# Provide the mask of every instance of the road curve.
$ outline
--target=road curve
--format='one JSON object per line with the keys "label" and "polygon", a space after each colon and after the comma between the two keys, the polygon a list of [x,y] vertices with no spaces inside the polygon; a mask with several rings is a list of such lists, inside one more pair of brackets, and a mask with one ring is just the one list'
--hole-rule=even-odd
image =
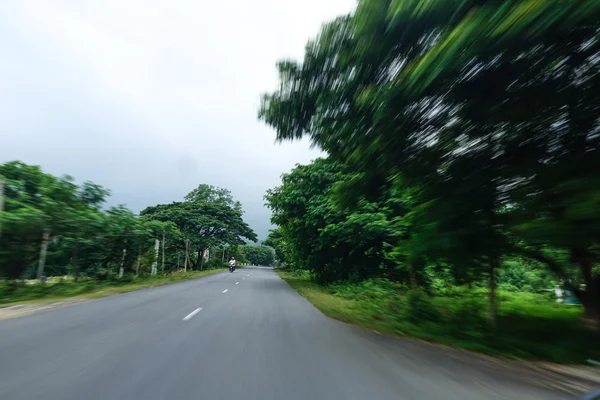
{"label": "road curve", "polygon": [[21,400],[170,399],[343,400],[425,400],[442,398],[446,400],[521,399],[570,399],[567,395],[548,390],[535,384],[535,378],[520,371],[493,365],[479,357],[411,341],[391,338],[371,333],[339,323],[324,316],[280,279],[273,270],[264,268],[246,268],[172,285],[158,287],[53,309],[17,318],[0,320],[0,399]]}

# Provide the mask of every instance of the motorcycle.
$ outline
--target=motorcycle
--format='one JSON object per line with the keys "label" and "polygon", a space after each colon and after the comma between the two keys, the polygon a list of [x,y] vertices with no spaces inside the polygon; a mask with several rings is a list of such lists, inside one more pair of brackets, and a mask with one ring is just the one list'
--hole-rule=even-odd
{"label": "motorcycle", "polygon": [[235,265],[231,265],[230,263],[229,268],[229,269],[231,273],[234,272],[235,268]]}

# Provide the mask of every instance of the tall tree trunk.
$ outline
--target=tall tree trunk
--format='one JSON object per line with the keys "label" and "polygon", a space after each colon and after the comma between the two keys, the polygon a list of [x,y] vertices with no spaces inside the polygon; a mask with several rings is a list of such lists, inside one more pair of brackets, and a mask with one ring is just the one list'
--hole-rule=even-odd
{"label": "tall tree trunk", "polygon": [[203,270],[204,258],[204,254],[206,250],[207,249],[203,249],[201,253],[200,266],[200,270]]}
{"label": "tall tree trunk", "polygon": [[122,255],[119,271],[119,279],[123,277],[124,273],[124,266],[127,250],[123,248]]}
{"label": "tall tree trunk", "polygon": [[40,253],[39,262],[37,273],[37,280],[41,280],[44,273],[45,261],[46,261],[47,249],[49,241],[49,232],[46,228],[43,233]]}
{"label": "tall tree trunk", "polygon": [[198,249],[197,253],[198,257],[195,266],[202,268],[201,267],[202,257],[203,253],[202,249]]}
{"label": "tall tree trunk", "polygon": [[579,293],[579,298],[585,311],[586,317],[590,325],[596,330],[600,330],[600,278],[592,276],[593,263],[586,249],[575,249],[571,251],[573,261],[580,267],[585,285],[585,291]]}
{"label": "tall tree trunk", "polygon": [[157,239],[155,239],[155,249],[154,247],[155,253],[154,261],[152,264],[152,268],[151,275],[156,275],[157,273],[158,258],[159,252],[160,241]]}
{"label": "tall tree trunk", "polygon": [[161,270],[161,274],[164,275],[165,261],[165,232],[163,231],[162,250],[162,261]]}
{"label": "tall tree trunk", "polygon": [[187,272],[188,260],[189,243],[187,239],[185,241],[185,246],[184,263],[184,272]]}
{"label": "tall tree trunk", "polygon": [[408,267],[408,272],[410,284],[412,290],[416,290],[418,285],[417,284],[416,276],[413,264],[409,264]]}
{"label": "tall tree trunk", "polygon": [[78,267],[77,262],[78,250],[78,246],[79,238],[80,234],[78,232],[75,236],[75,237],[72,256],[72,260],[73,274],[74,282],[78,282]]}
{"label": "tall tree trunk", "polygon": [[497,304],[496,303],[496,271],[499,264],[499,259],[494,255],[490,262],[489,269],[489,276],[488,309],[488,321],[491,327],[494,328],[496,327]]}
{"label": "tall tree trunk", "polygon": [[139,274],[139,271],[141,263],[141,245],[139,245],[138,250],[138,256],[136,268],[136,276],[140,275]]}
{"label": "tall tree trunk", "polygon": [[187,272],[187,268],[189,264],[190,268],[191,268],[191,265],[189,257],[189,248],[190,246],[189,239],[186,239],[185,242],[185,251],[184,268],[184,272]]}

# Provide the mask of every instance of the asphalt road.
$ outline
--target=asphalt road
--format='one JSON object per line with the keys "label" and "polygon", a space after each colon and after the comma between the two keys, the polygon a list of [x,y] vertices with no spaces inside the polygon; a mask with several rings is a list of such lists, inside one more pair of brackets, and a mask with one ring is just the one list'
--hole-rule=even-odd
{"label": "asphalt road", "polygon": [[386,337],[348,326],[325,317],[294,291],[270,269],[247,268],[194,280],[52,309],[25,316],[0,321],[0,399],[88,400],[101,399],[170,399],[343,400],[520,399],[568,399],[572,397],[540,387],[530,374],[490,362],[482,358],[416,342]]}

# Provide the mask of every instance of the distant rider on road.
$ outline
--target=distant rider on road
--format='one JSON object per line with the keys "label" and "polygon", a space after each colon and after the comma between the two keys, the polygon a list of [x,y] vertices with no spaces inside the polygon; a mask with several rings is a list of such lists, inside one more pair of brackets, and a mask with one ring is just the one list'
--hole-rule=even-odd
{"label": "distant rider on road", "polygon": [[236,266],[236,261],[233,256],[229,262],[229,265],[230,269],[234,269]]}

